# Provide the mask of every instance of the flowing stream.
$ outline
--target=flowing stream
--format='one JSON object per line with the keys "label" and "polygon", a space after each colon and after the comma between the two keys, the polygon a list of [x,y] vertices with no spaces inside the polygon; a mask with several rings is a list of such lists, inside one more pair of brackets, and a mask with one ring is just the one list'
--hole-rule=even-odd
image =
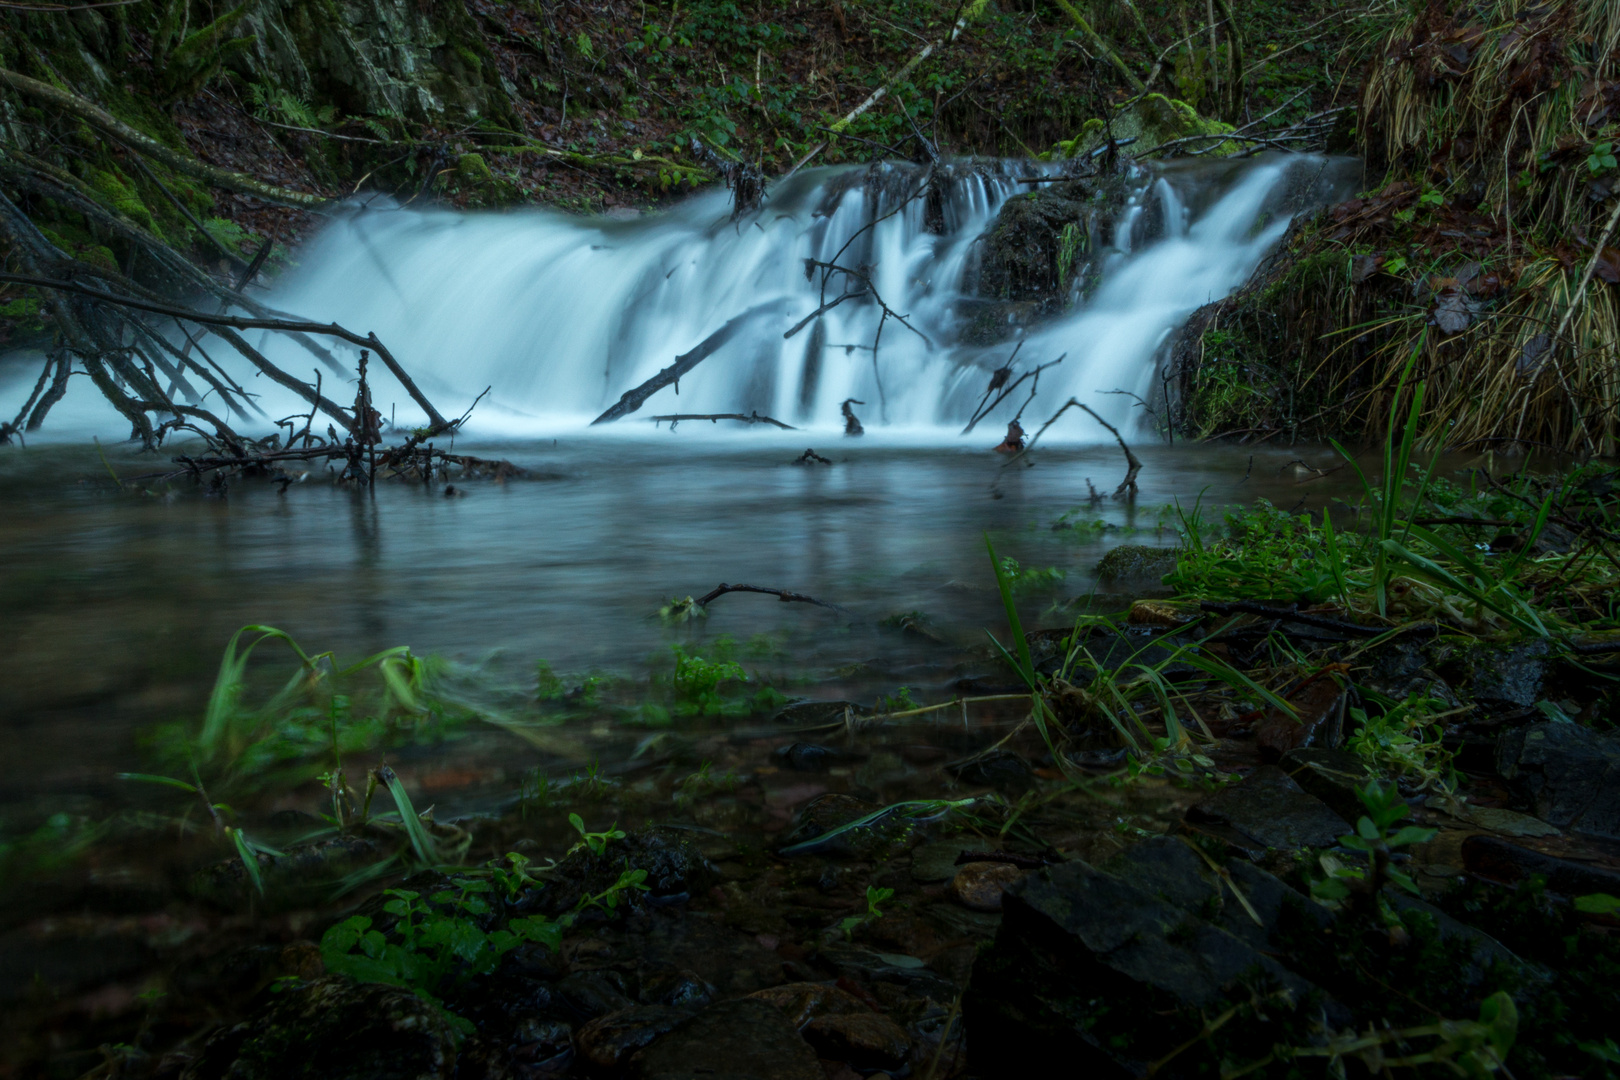
{"label": "flowing stream", "polygon": [[[445,413],[457,414],[491,386],[457,448],[524,466],[527,480],[472,485],[464,498],[394,483],[365,496],[313,481],[289,490],[238,483],[223,500],[172,491],[114,497],[105,474],[145,475],[168,460],[107,442],[125,426],[86,386],[69,395],[45,432],[74,445],[13,447],[0,457],[0,494],[15,511],[0,520],[0,643],[12,665],[0,688],[0,726],[12,747],[0,769],[0,817],[16,821],[123,797],[111,774],[140,764],[137,735],[158,720],[195,720],[230,632],[249,622],[280,625],[312,650],[337,648],[346,658],[401,644],[464,662],[493,661],[517,685],[529,682],[537,658],[577,677],[590,669],[641,677],[686,634],[758,639],[785,681],[843,679],[844,692],[866,696],[907,682],[925,695],[944,694],[1000,610],[982,538],[991,529],[1004,553],[1065,575],[1031,597],[1031,619],[1069,620],[1101,553],[1117,542],[1172,543],[1171,500],[1296,502],[1290,460],[1332,461],[1309,450],[1163,447],[1144,429],[1132,441],[1147,463],[1137,504],[1086,505],[1087,481],[1108,492],[1124,469],[1116,447],[1090,422],[1055,427],[1038,469],[1006,471],[986,448],[1018,403],[1008,402],[967,442],[956,435],[1019,334],[987,346],[964,341],[963,325],[983,310],[965,288],[976,240],[1035,169],[1023,162],[961,167],[943,202],[944,234],[928,232],[910,166],[814,171],[783,187],[756,220],[732,221],[723,191],[639,220],[579,219],[542,211],[474,215],[375,207],[345,216],[299,253],[270,298],[277,308],[379,334]],[[1089,296],[1024,334],[1020,366],[1068,358],[1043,376],[1034,417],[1074,394],[1128,431],[1142,413],[1119,389],[1150,398],[1163,342],[1192,309],[1241,285],[1299,212],[1341,186],[1350,163],[1296,157],[1144,170],[1096,234]],[[701,627],[667,628],[653,614],[669,596],[700,595],[723,580],[800,590],[857,612],[855,625],[762,597],[726,596]],[[739,335],[630,419],[585,431],[589,419],[729,321],[752,310]],[[907,329],[865,296],[830,309],[822,327],[783,337],[822,302],[807,258],[861,268]],[[810,430],[653,429],[651,415],[754,410]],[[881,620],[919,610],[953,643],[945,654]],[[419,421],[404,394],[379,377],[375,401],[402,426]],[[267,334],[253,341],[295,373],[314,360]],[[301,406],[239,373],[273,419]],[[843,439],[839,404],[859,398],[867,438]],[[32,367],[0,367],[0,394],[35,376]],[[790,467],[808,443],[833,464]],[[344,401],[350,384],[327,371],[327,393]],[[1083,529],[1051,527],[1078,507]]]}
{"label": "flowing stream", "polygon": [[[725,191],[701,195],[665,213],[638,220],[584,220],[547,212],[469,215],[404,208],[369,209],[347,216],[303,251],[270,300],[285,310],[380,334],[446,414],[457,413],[487,386],[474,429],[511,435],[575,429],[734,318],[752,312],[739,332],[670,391],[662,391],[638,414],[758,412],[798,426],[839,426],[841,402],[857,398],[865,422],[939,435],[960,428],[1013,344],[967,345],[962,329],[984,305],[966,293],[976,239],[1036,172],[1025,162],[953,167],[942,203],[943,235],[926,230],[926,199],[912,197],[919,177],[911,166],[817,170],[788,182],[758,215],[732,222]],[[1193,309],[1240,286],[1284,232],[1291,215],[1341,191],[1354,163],[1311,157],[1280,157],[1233,164],[1177,166],[1134,174],[1117,219],[1102,222],[1089,260],[1097,287],[1060,318],[1035,325],[1023,337],[1022,369],[1067,355],[1041,382],[1046,402],[1078,395],[1116,424],[1130,420],[1133,402],[1113,389],[1148,397],[1161,344]],[[873,292],[909,325],[899,325],[868,293],[825,312],[821,325],[785,338],[789,329],[856,282],[844,275],[807,272],[807,259],[866,271]],[[293,346],[266,338],[263,347],[290,371],[309,366]],[[401,423],[419,420],[408,401],[379,391],[377,401]]]}

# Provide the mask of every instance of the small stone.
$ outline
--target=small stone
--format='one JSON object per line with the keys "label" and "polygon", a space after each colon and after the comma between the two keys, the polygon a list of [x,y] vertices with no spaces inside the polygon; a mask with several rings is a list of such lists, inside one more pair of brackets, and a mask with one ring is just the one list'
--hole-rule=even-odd
{"label": "small stone", "polygon": [[[693,971],[677,970],[645,976],[642,980],[639,997],[644,1004],[670,1006],[688,1010],[695,1010],[710,1004],[715,995],[715,988]],[[774,949],[774,945],[767,946],[764,940],[760,940],[761,948]]]}
{"label": "small stone", "polygon": [[780,1011],[766,1002],[747,998],[718,1003],[689,1018],[631,1058],[629,1077],[641,1080],[825,1080],[815,1052]]}
{"label": "small stone", "polygon": [[1019,791],[1027,789],[1033,781],[1033,772],[1028,762],[1018,755],[1007,750],[995,750],[958,762],[947,764],[945,769],[964,784],[993,787],[1004,790]]}
{"label": "small stone", "polygon": [[1026,872],[1011,864],[995,862],[973,862],[961,866],[949,886],[952,896],[964,906],[976,911],[988,912],[1001,910],[1005,889]]}
{"label": "small stone", "polygon": [[1372,776],[1361,759],[1352,753],[1321,747],[1306,747],[1291,751],[1283,756],[1278,764],[1303,790],[1321,800],[1346,821],[1356,821],[1365,811],[1356,789],[1365,785]]}
{"label": "small stone", "polygon": [[591,1066],[606,1071],[616,1071],[633,1054],[665,1034],[692,1014],[686,1010],[660,1005],[638,1005],[602,1016],[587,1024],[576,1033],[575,1041],[578,1052]]}
{"label": "small stone", "polygon": [[857,1068],[873,1068],[896,1069],[904,1065],[910,1051],[910,1041],[905,1032],[890,1018],[880,1013],[869,1011],[821,1017],[811,1020],[803,1030],[804,1037],[822,1058],[846,1062]]}

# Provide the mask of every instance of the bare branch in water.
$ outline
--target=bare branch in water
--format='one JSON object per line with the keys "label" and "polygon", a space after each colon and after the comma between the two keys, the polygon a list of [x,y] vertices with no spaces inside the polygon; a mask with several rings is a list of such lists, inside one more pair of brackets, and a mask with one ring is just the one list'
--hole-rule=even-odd
{"label": "bare branch in water", "polygon": [[1100,417],[1094,410],[1071,397],[1036,433],[1020,452],[1004,463],[1003,469],[1020,460],[1032,450],[1035,444],[1048,428],[1070,408],[1077,408],[1084,411],[1113,434],[1126,457],[1128,468],[1125,477],[1113,493],[1115,498],[1125,495],[1134,496],[1138,489],[1136,478],[1143,466],[1126,443],[1117,428]]}
{"label": "bare branch in water", "polygon": [[728,593],[743,592],[773,595],[782,603],[807,603],[845,614],[850,614],[847,610],[838,605],[816,599],[806,595],[786,590],[754,586],[745,584],[733,585],[722,583],[697,600],[696,606],[705,607],[719,597]]}
{"label": "bare branch in water", "polygon": [[760,304],[734,317],[688,352],[677,357],[675,362],[638,386],[624,393],[618,402],[592,421],[592,425],[613,422],[636,411],[656,392],[666,386],[674,384],[678,393],[678,380],[735,336],[749,320],[758,315],[781,308],[784,302],[779,299]]}
{"label": "bare branch in water", "polygon": [[731,420],[751,425],[756,424],[769,424],[785,430],[798,430],[793,427],[771,417],[758,415],[756,411],[749,414],[732,413],[720,414],[680,414],[653,416],[649,418],[653,423],[670,422],[672,432],[680,421],[708,421]]}

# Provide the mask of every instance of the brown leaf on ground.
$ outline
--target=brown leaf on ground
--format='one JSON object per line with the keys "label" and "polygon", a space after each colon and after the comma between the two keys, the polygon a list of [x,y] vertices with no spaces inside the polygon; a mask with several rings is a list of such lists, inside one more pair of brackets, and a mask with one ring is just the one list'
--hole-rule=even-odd
{"label": "brown leaf on ground", "polygon": [[1325,669],[1288,696],[1287,703],[1295,710],[1293,715],[1273,707],[1253,729],[1262,759],[1275,762],[1285,753],[1304,746],[1329,745],[1336,741],[1336,729],[1346,691]]}

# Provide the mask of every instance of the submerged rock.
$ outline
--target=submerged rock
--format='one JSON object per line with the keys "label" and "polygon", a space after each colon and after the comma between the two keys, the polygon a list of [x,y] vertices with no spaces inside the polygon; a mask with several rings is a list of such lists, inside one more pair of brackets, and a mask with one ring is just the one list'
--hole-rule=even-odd
{"label": "submerged rock", "polygon": [[682,1022],[631,1059],[629,1075],[638,1080],[826,1080],[815,1053],[781,1011],[764,1001],[745,999],[718,1003]]}
{"label": "submerged rock", "polygon": [[185,1070],[185,1080],[359,1080],[446,1080],[455,1072],[456,1039],[444,1012],[408,990],[333,976],[306,982],[280,993],[255,1015],[210,1037],[200,1056]]}
{"label": "submerged rock", "polygon": [[1599,733],[1580,724],[1564,722],[1541,722],[1503,732],[1497,744],[1497,769],[1529,803],[1537,817],[1557,827],[1608,840],[1620,840],[1620,736]]}
{"label": "submerged rock", "polygon": [[[1177,557],[1176,550],[1135,544],[1121,544],[1109,550],[1097,564],[1096,571],[1099,579],[1106,583],[1149,580],[1156,582],[1175,568]],[[1133,606],[1131,622],[1152,625],[1136,617],[1136,606]],[[1188,619],[1163,622],[1157,625],[1180,625]]]}

